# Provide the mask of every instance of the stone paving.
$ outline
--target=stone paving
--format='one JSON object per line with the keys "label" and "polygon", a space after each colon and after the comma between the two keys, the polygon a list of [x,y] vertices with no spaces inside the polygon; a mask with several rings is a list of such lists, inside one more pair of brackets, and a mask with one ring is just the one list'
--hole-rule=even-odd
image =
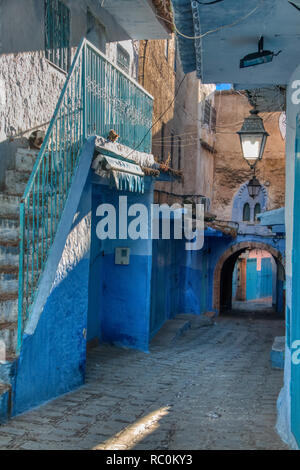
{"label": "stone paving", "polygon": [[161,338],[153,342],[150,354],[104,346],[93,349],[89,354],[86,385],[76,391],[14,419],[0,427],[0,449],[130,449],[141,450],[244,449],[286,449],[274,430],[276,415],[276,400],[282,384],[283,372],[271,369],[269,360],[270,350],[274,337],[285,333],[283,322],[278,320],[229,317],[221,317],[214,326],[190,329],[175,341],[167,344]]}

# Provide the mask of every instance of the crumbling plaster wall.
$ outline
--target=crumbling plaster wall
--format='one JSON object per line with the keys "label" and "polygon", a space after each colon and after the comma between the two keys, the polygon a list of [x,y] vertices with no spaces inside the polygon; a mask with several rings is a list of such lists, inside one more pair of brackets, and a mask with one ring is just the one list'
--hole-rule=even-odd
{"label": "crumbling plaster wall", "polygon": [[[155,124],[152,130],[153,141],[153,145],[152,149],[155,156],[159,161],[163,158],[166,161],[170,148],[170,136],[173,128],[174,106],[173,100],[175,91],[175,73],[174,68],[175,46],[175,39],[173,36],[168,42],[168,57],[165,56],[166,40],[152,40],[140,41],[139,58],[139,72],[138,74],[139,82],[154,98],[153,121]],[[165,138],[164,155],[162,155],[162,142],[161,131],[164,123],[165,129]],[[163,117],[156,123],[157,119],[164,113]]]}
{"label": "crumbling plaster wall", "polygon": [[[171,152],[171,135],[173,131],[174,137],[173,158],[170,164],[173,168],[182,170],[184,178],[181,182],[164,183],[160,182],[155,185],[156,197],[159,202],[182,202],[184,196],[200,195],[210,197],[212,196],[213,163],[213,154],[204,149],[200,144],[200,137],[213,147],[214,143],[214,133],[203,124],[203,105],[206,98],[215,91],[215,85],[203,85],[196,77],[196,73],[191,73],[184,76],[180,62],[178,52],[176,59],[176,70],[174,65],[176,49],[174,35],[169,40],[167,59],[165,53],[166,40],[140,41],[139,72],[139,81],[154,98],[153,131],[153,140],[152,151],[158,161],[166,161]],[[181,155],[179,167],[179,148],[181,140]],[[164,124],[164,138],[162,141],[162,128]],[[211,100],[213,105],[213,95]]]}
{"label": "crumbling plaster wall", "polygon": [[[241,154],[240,140],[236,133],[241,128],[244,118],[248,116],[251,108],[244,93],[230,90],[215,93],[215,100],[217,112],[217,128],[215,150],[216,148],[212,207],[211,211],[220,219],[231,220],[233,199],[240,187],[251,178],[252,172]],[[262,161],[258,162],[256,174],[260,182],[266,187],[268,194],[268,210],[274,209],[284,206],[285,200],[285,142],[281,135],[279,127],[279,120],[280,112],[260,113],[264,121],[265,128],[270,135],[267,141]]]}

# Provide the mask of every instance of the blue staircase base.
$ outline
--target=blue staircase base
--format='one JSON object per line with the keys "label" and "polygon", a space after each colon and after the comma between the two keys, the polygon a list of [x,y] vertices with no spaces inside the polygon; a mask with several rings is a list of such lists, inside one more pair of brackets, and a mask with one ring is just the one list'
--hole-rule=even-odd
{"label": "blue staircase base", "polygon": [[285,352],[285,337],[276,337],[273,344],[270,356],[272,369],[273,368],[275,369],[279,369],[283,370],[284,368]]}
{"label": "blue staircase base", "polygon": [[0,383],[0,424],[1,424],[8,420],[10,416],[11,408],[11,387],[8,385]]}

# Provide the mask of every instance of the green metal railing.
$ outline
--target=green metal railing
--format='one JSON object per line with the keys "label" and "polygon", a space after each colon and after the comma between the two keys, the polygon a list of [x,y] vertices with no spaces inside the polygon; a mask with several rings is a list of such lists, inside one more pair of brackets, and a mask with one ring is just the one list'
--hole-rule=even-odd
{"label": "green metal railing", "polygon": [[111,62],[84,38],[78,48],[37,159],[20,204],[20,240],[19,273],[18,326],[18,349],[20,349],[25,325],[30,316],[41,274],[45,266],[68,195],[84,141],[92,135],[107,136],[111,128],[119,134],[119,142],[132,148],[147,152],[151,152],[151,132],[143,139],[152,124],[153,98],[137,83]]}

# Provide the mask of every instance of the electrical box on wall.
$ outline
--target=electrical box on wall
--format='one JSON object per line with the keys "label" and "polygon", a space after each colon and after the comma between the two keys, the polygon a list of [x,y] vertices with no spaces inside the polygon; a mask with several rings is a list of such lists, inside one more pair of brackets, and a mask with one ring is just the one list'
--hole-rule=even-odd
{"label": "electrical box on wall", "polygon": [[115,249],[115,264],[118,265],[129,265],[130,253],[130,249],[125,247],[119,247]]}

